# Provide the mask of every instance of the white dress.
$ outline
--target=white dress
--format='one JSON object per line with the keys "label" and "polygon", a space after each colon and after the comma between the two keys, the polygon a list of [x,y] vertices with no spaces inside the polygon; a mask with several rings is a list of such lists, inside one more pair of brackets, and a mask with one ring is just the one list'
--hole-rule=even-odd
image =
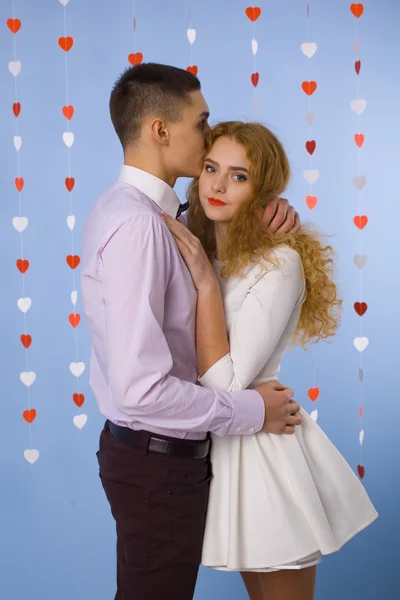
{"label": "white dress", "polygon": [[[219,570],[248,571],[269,571],[284,568],[300,568],[316,564],[323,554],[335,552],[352,537],[375,520],[378,515],[360,481],[343,457],[305,410],[301,409],[302,423],[293,435],[278,435],[261,432],[255,434],[220,437],[213,434],[211,456],[213,471],[203,547],[202,564]],[[213,365],[198,381],[206,387],[232,391],[255,387],[260,383],[278,378],[281,360],[296,328],[305,296],[305,282],[300,256],[295,250],[282,246],[274,250],[279,266],[268,264],[265,272],[258,264],[251,263],[241,277],[220,278],[221,263],[215,261],[214,265],[222,290],[230,349],[230,353]]]}

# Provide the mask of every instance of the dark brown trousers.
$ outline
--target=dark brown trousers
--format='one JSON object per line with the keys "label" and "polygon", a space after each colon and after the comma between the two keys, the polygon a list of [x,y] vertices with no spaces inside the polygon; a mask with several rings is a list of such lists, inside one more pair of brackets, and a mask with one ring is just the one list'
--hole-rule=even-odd
{"label": "dark brown trousers", "polygon": [[107,422],[101,434],[98,456],[100,478],[116,522],[117,538],[117,592],[114,600],[189,600],[193,598],[201,556],[211,473],[210,459],[177,458],[167,455],[148,452],[148,441],[151,434],[143,431],[143,444],[139,450],[116,439],[110,431]]}

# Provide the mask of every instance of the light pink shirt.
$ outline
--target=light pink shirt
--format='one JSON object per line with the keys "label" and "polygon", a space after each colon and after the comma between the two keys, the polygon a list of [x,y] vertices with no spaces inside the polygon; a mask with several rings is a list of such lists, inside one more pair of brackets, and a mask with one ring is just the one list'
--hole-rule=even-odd
{"label": "light pink shirt", "polygon": [[195,346],[195,318],[197,294],[188,271],[169,231],[159,214],[161,209],[175,219],[180,202],[172,188],[163,181],[144,171],[124,165],[117,181],[97,199],[84,225],[81,262],[81,290],[92,343],[90,383],[101,413],[115,423],[137,430],[142,429],[179,438],[203,439],[208,430],[219,435],[248,434],[261,430],[264,419],[264,402],[256,390],[237,391],[232,393],[204,388],[199,385]]}

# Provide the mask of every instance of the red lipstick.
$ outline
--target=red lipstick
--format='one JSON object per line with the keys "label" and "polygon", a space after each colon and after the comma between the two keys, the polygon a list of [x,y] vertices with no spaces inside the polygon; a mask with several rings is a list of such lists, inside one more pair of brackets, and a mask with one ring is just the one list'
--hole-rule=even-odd
{"label": "red lipstick", "polygon": [[217,199],[213,198],[208,198],[208,202],[213,206],[217,206],[222,207],[220,206],[225,206],[225,203]]}

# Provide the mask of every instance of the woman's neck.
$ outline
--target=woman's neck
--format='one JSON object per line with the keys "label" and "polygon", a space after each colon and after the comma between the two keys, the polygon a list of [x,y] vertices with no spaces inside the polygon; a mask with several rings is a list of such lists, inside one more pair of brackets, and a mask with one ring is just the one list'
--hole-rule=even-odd
{"label": "woman's neck", "polygon": [[216,260],[221,262],[222,258],[222,251],[224,247],[226,242],[229,223],[227,222],[214,222],[215,235],[216,245]]}

